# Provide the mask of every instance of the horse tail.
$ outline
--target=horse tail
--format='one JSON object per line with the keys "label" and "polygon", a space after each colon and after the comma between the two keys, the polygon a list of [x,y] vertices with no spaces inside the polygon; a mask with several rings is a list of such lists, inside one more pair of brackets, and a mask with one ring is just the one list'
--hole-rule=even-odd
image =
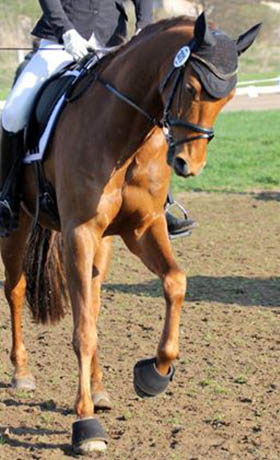
{"label": "horse tail", "polygon": [[63,318],[70,305],[64,265],[63,260],[63,245],[61,233],[43,228],[38,225],[33,230],[26,249],[24,260],[24,271],[27,283],[26,294],[27,302],[35,321],[44,324],[49,323],[54,324]]}

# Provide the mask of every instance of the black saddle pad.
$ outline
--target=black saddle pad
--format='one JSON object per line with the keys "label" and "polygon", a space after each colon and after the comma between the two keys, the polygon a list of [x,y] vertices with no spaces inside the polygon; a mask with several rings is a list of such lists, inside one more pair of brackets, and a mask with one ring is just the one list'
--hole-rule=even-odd
{"label": "black saddle pad", "polygon": [[[45,82],[39,91],[35,99],[26,131],[25,142],[26,150],[32,153],[37,153],[40,139],[45,130],[51,115],[57,103],[64,93],[66,96],[65,101],[62,105],[57,114],[49,134],[50,139],[68,97],[72,98],[77,88],[79,88],[81,82],[85,82],[88,76],[89,81],[74,99],[77,99],[89,86],[95,79],[96,71],[99,64],[103,59],[97,58],[95,54],[90,53],[79,63],[71,64],[60,71]],[[76,72],[66,74],[66,70],[75,70]]]}
{"label": "black saddle pad", "polygon": [[26,147],[28,151],[33,152],[38,150],[39,141],[44,131],[55,106],[61,97],[72,85],[77,76],[73,75],[66,75],[56,74],[44,83],[37,95],[34,102],[26,133]]}
{"label": "black saddle pad", "polygon": [[72,84],[73,81],[76,77],[73,75],[68,75],[47,82],[42,91],[36,105],[35,109],[35,113],[36,121],[40,127],[44,129],[49,119],[54,108],[58,101],[61,97],[68,89]]}

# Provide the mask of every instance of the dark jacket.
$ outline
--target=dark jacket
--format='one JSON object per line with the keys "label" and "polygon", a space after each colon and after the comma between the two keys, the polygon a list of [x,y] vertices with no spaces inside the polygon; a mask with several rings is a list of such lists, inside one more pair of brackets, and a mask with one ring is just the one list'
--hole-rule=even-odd
{"label": "dark jacket", "polygon": [[[94,31],[96,37],[102,45],[112,46],[121,43],[127,34],[127,30],[126,23],[127,19],[122,0],[38,0],[44,13],[33,29],[32,34],[38,37],[57,41],[62,44],[62,35],[69,29],[76,29],[84,38],[88,40]],[[142,28],[152,22],[153,7],[152,6],[152,0],[132,0],[134,5],[136,17],[136,28]]]}

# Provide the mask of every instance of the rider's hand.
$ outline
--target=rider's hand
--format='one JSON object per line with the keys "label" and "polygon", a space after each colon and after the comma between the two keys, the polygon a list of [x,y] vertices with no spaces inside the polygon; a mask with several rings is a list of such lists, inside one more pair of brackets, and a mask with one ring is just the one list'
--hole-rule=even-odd
{"label": "rider's hand", "polygon": [[78,61],[88,54],[88,48],[89,44],[87,40],[85,40],[75,29],[71,29],[66,32],[62,36],[65,48],[66,51],[72,56],[75,61]]}
{"label": "rider's hand", "polygon": [[90,49],[94,51],[95,50],[99,49],[101,46],[96,37],[94,33],[94,31],[88,41],[88,45]]}

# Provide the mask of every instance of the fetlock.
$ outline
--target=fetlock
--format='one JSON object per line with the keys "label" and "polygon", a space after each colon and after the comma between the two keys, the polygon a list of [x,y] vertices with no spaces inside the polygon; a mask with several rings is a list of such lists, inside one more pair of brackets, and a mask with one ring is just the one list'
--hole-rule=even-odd
{"label": "fetlock", "polygon": [[23,137],[23,130],[17,133],[11,133],[2,128],[1,150],[0,175],[0,236],[2,237],[9,236],[10,232],[16,229],[18,225],[19,217],[21,196],[20,195],[20,182],[19,177],[20,173],[24,148]]}

